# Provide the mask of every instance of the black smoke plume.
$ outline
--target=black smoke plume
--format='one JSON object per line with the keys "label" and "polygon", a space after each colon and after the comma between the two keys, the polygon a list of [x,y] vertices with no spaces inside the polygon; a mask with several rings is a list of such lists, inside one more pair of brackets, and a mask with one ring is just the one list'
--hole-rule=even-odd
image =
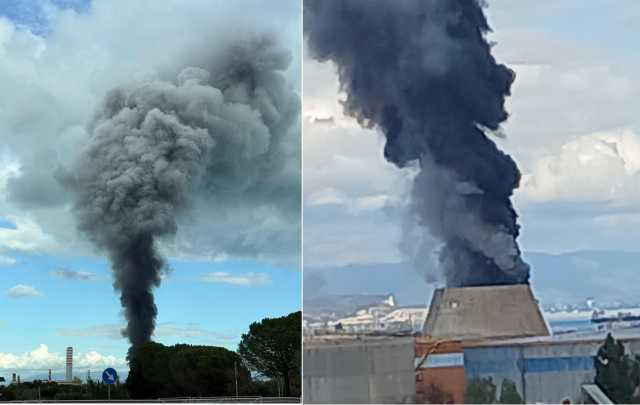
{"label": "black smoke plume", "polygon": [[443,242],[439,254],[439,265],[448,286],[528,283],[529,267],[522,259],[516,239],[519,233],[516,214],[510,199],[520,180],[520,172],[511,157],[499,150],[487,133],[500,134],[500,125],[508,116],[504,104],[515,76],[513,71],[495,61],[485,35],[490,30],[483,11],[483,2],[473,0],[306,0],[304,10],[304,29],[308,47],[313,57],[321,61],[333,61],[337,67],[341,88],[346,94],[344,111],[366,127],[379,127],[386,137],[384,152],[386,159],[400,167],[417,164],[419,171],[414,182],[411,207],[419,227]]}
{"label": "black smoke plume", "polygon": [[299,201],[294,189],[289,199],[279,195],[290,187],[278,174],[289,162],[287,156],[292,125],[299,120],[299,97],[286,82],[284,74],[291,60],[290,52],[280,46],[273,37],[266,36],[239,41],[205,67],[186,67],[172,80],[153,79],[116,88],[108,94],[89,126],[90,138],[76,163],[63,177],[64,184],[73,191],[75,199],[74,211],[80,228],[96,246],[108,254],[114,275],[114,288],[119,291],[127,325],[124,332],[134,348],[151,339],[157,311],[152,288],[159,286],[165,261],[158,250],[158,238],[173,236],[177,231],[177,216],[189,209],[196,197],[206,196],[211,200],[240,202],[249,199],[273,199],[273,203]]}

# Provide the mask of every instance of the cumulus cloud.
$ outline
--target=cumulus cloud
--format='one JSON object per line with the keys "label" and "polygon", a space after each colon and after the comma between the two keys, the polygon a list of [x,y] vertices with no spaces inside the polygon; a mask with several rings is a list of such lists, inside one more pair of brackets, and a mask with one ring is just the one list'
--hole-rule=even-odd
{"label": "cumulus cloud", "polygon": [[19,284],[13,287],[12,287],[7,290],[7,296],[10,298],[18,298],[39,297],[44,295],[32,286]]}
{"label": "cumulus cloud", "polygon": [[250,272],[242,274],[237,274],[225,272],[211,272],[202,277],[202,281],[209,283],[214,283],[235,285],[242,286],[253,286],[266,284],[272,282],[268,273],[258,272],[259,273]]}
{"label": "cumulus cloud", "polygon": [[610,201],[619,204],[638,202],[640,198],[640,136],[628,129],[600,132],[580,136],[566,143],[549,154],[541,157],[533,163],[531,171],[523,176],[522,187],[518,195],[523,202],[574,201]]}
{"label": "cumulus cloud", "polygon": [[[55,352],[51,352],[46,344],[40,344],[38,348],[26,353],[20,354],[4,353],[0,352],[0,370],[35,370],[58,369],[63,368],[65,364],[65,356],[61,353]],[[101,354],[95,351],[91,351],[84,353],[78,353],[74,355],[74,367],[85,368],[107,366],[125,367],[127,363],[125,359],[114,356]]]}
{"label": "cumulus cloud", "polygon": [[85,281],[93,281],[96,279],[96,275],[94,273],[83,271],[76,271],[64,269],[56,269],[51,272],[52,275],[56,277],[63,278],[68,280]]}

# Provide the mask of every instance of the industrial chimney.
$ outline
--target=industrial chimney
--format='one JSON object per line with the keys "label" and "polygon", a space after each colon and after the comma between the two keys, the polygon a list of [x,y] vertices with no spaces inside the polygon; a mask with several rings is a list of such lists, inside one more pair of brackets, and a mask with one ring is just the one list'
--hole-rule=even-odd
{"label": "industrial chimney", "polygon": [[66,352],[66,381],[71,382],[72,380],[72,376],[73,356],[73,348],[71,347],[67,347]]}

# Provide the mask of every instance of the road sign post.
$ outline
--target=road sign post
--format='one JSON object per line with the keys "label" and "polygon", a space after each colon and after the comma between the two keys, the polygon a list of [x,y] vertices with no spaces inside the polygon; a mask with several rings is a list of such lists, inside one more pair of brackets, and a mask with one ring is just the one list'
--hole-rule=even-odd
{"label": "road sign post", "polygon": [[110,402],[110,386],[116,383],[118,377],[117,374],[116,370],[112,368],[108,368],[104,370],[102,374],[102,378],[103,382],[107,384],[108,388],[108,399]]}

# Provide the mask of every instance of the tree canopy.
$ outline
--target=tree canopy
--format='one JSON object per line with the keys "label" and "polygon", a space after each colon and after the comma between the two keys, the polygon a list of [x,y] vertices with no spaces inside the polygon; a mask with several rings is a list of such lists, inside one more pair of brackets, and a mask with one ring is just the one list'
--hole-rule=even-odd
{"label": "tree canopy", "polygon": [[467,382],[465,389],[465,403],[488,404],[496,403],[496,386],[491,377],[481,378],[483,377],[475,377]]}
{"label": "tree canopy", "polygon": [[129,394],[133,399],[169,397],[196,396],[230,396],[235,395],[235,367],[237,367],[238,382],[239,388],[244,392],[251,379],[250,374],[246,367],[242,365],[241,360],[237,354],[221,347],[205,346],[195,346],[183,344],[168,346],[153,342],[147,342],[129,353],[130,371],[126,383]]}
{"label": "tree canopy", "polygon": [[640,356],[633,358],[626,354],[624,345],[620,342],[615,340],[611,334],[608,334],[602,346],[600,347],[594,360],[594,364],[596,371],[595,382],[611,400],[617,403],[636,403],[640,401],[640,397],[635,396],[636,389],[640,384]]}
{"label": "tree canopy", "polygon": [[238,352],[249,368],[265,376],[273,379],[282,378],[284,385],[284,396],[291,396],[292,387],[299,387],[301,363],[301,332],[302,324],[300,310],[283,317],[275,318],[267,318],[251,324],[247,333],[243,335],[239,345]]}

